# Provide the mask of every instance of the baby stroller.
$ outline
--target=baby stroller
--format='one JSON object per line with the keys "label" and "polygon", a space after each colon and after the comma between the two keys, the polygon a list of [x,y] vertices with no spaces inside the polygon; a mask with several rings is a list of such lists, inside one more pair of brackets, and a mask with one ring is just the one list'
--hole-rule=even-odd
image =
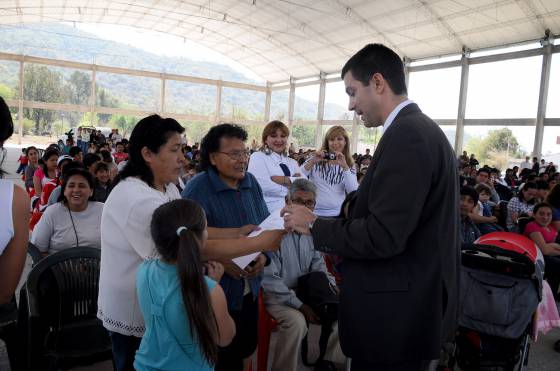
{"label": "baby stroller", "polygon": [[481,237],[473,244],[463,245],[462,250],[462,267],[461,271],[459,325],[456,341],[455,361],[462,370],[515,370],[523,370],[528,363],[529,339],[533,319],[542,295],[543,264],[537,257],[537,248],[531,240],[518,234],[506,232],[494,232]]}

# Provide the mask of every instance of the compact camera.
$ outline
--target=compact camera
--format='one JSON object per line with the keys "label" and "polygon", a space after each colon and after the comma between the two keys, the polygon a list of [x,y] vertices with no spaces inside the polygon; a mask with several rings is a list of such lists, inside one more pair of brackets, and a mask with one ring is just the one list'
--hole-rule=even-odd
{"label": "compact camera", "polygon": [[323,158],[326,160],[336,160],[336,153],[326,152],[325,151]]}

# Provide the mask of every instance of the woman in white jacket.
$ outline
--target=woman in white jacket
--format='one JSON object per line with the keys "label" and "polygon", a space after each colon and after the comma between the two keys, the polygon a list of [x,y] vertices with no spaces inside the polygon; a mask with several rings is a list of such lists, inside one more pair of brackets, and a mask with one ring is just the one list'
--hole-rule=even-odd
{"label": "woman in white jacket", "polygon": [[288,146],[289,129],[285,124],[280,121],[275,120],[268,123],[265,127],[262,134],[262,146],[261,151],[255,152],[251,155],[248,167],[248,171],[254,175],[262,189],[269,213],[284,207],[286,195],[289,187],[293,180],[301,177],[301,171],[296,161],[288,156],[287,152]]}
{"label": "woman in white jacket", "polygon": [[355,167],[349,149],[349,139],[346,130],[341,126],[333,126],[327,131],[320,151],[315,152],[315,155],[307,160],[302,167],[302,171],[317,187],[317,196],[315,210],[315,214],[322,217],[335,217],[339,215],[341,206],[347,193],[354,191],[358,188],[358,184]]}

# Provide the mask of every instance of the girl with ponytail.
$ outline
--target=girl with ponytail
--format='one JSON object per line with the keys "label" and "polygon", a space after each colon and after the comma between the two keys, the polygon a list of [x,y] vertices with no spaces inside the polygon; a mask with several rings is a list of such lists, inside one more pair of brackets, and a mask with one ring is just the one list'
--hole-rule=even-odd
{"label": "girl with ponytail", "polygon": [[198,204],[191,200],[179,199],[161,205],[153,213],[150,231],[161,259],[146,261],[140,265],[136,277],[137,292],[141,311],[145,321],[146,329],[134,362],[135,370],[213,370],[218,356],[218,346],[227,346],[235,336],[235,325],[228,313],[224,292],[218,284],[225,269],[218,263],[211,262],[206,265],[208,278],[204,274],[205,267],[201,261],[201,253],[207,241],[206,218],[204,212]]}

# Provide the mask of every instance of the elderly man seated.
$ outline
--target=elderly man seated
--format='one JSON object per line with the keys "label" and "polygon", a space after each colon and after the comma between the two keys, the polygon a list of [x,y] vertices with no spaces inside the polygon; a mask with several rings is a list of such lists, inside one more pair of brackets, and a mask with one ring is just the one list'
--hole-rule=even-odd
{"label": "elderly man seated", "polygon": [[[302,303],[295,294],[299,277],[313,271],[321,271],[326,273],[333,288],[338,292],[334,277],[328,273],[322,254],[314,249],[313,240],[310,235],[302,235],[295,233],[289,233],[284,236],[279,250],[271,254],[271,263],[265,269],[262,284],[264,291],[264,299],[267,310],[278,322],[278,341],[275,348],[272,366],[272,371],[297,370],[297,365],[300,345],[308,330],[307,323],[319,324],[319,318],[308,305]],[[290,185],[285,204],[299,204],[313,210],[315,205],[316,193],[316,186],[307,179],[297,179]],[[326,350],[325,360],[316,365],[315,370],[336,370],[332,361],[343,363],[344,359],[339,344],[336,324],[330,336]]]}

